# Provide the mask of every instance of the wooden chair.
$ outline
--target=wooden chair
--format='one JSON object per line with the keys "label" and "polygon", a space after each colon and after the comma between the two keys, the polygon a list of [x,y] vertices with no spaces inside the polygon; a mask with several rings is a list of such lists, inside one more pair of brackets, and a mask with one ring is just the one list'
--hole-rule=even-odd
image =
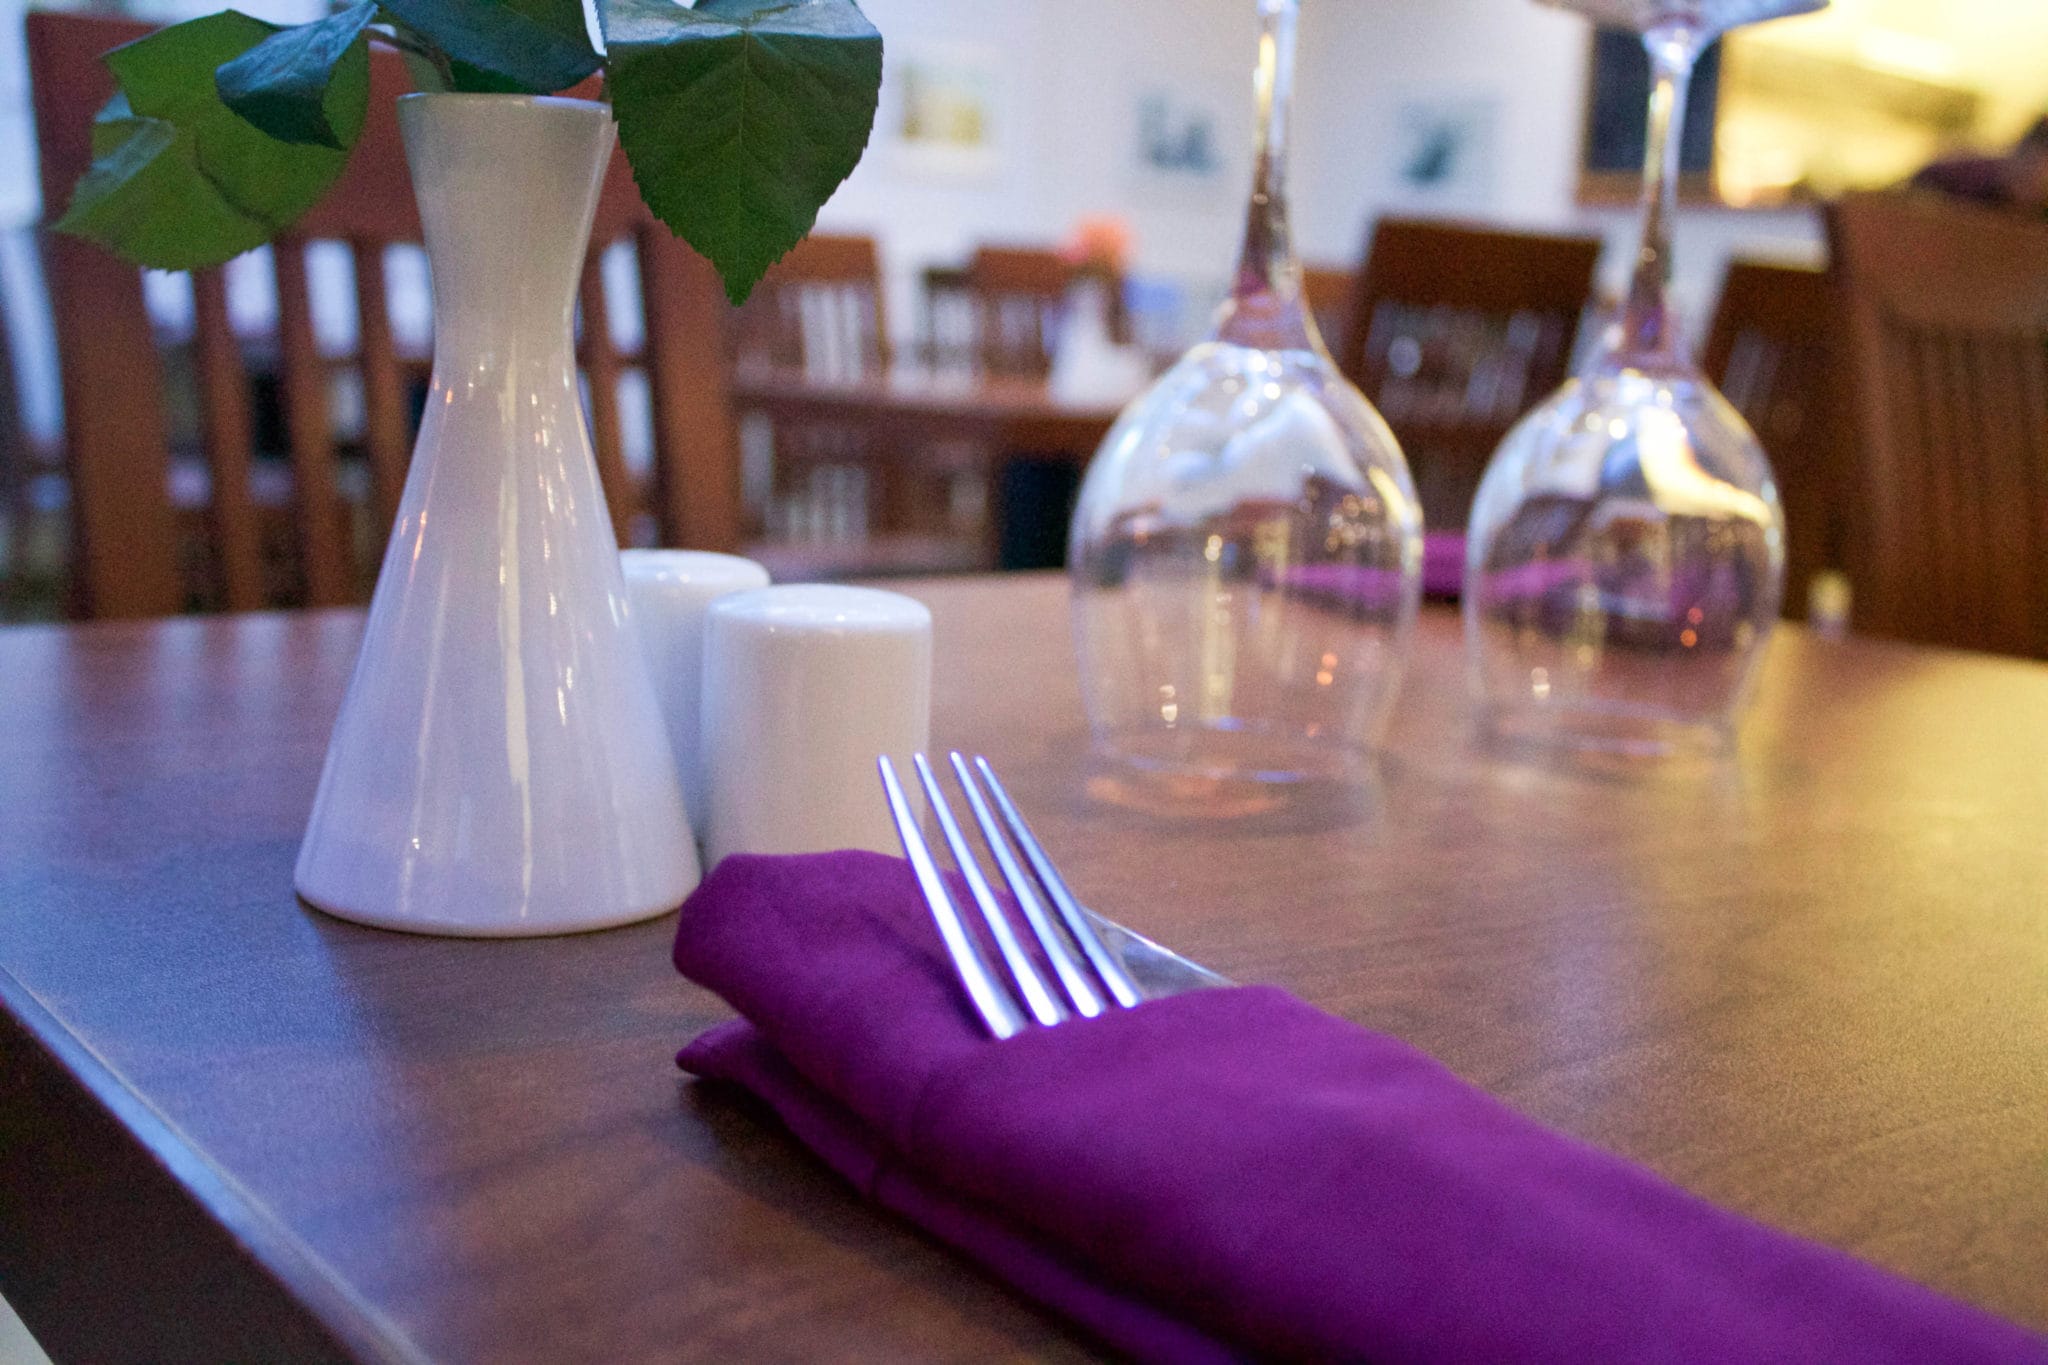
{"label": "wooden chair", "polygon": [[770,270],[738,313],[734,329],[734,358],[741,367],[800,371],[819,382],[854,382],[886,374],[893,360],[877,242],[871,237],[814,234],[804,239]]}
{"label": "wooden chair", "polygon": [[1832,259],[1845,326],[1846,374],[1855,427],[1855,503],[1847,542],[1857,629],[1908,639],[2048,658],[2048,225],[2019,215],[1906,191],[1849,195],[1828,212]]}
{"label": "wooden chair", "polygon": [[1303,289],[1305,301],[1327,346],[1337,348],[1345,344],[1349,316],[1357,285],[1357,272],[1347,268],[1308,265],[1303,267]]}
{"label": "wooden chair", "polygon": [[[14,279],[0,293],[0,621],[49,612],[49,604],[36,599],[49,588],[36,553],[44,520],[42,491],[57,471],[56,454],[28,430],[19,380],[20,372],[14,350],[15,310],[22,300]],[[21,256],[33,256],[33,243],[23,243],[21,230],[10,229],[0,234],[0,252],[27,245]]]}
{"label": "wooden chair", "polygon": [[966,271],[978,314],[979,366],[987,374],[1042,379],[1048,377],[1075,271],[1054,249],[985,245],[977,248]]}
{"label": "wooden chair", "polygon": [[976,371],[979,361],[979,310],[968,267],[956,265],[926,266],[921,278],[919,342],[919,360],[925,368],[935,373],[964,374]]}
{"label": "wooden chair", "polygon": [[[67,472],[71,481],[77,609],[90,616],[140,617],[214,605],[239,610],[286,602],[321,606],[360,600],[370,587],[404,479],[411,439],[407,375],[420,359],[401,355],[392,338],[385,249],[421,240],[393,105],[410,84],[395,53],[374,52],[369,115],[358,147],[336,188],[269,251],[277,302],[277,334],[252,345],[231,327],[225,278],[219,269],[194,272],[192,356],[205,477],[177,479],[167,422],[165,367],[136,269],[87,242],[49,233],[46,246],[64,400]],[[665,542],[728,549],[739,540],[737,471],[722,352],[722,314],[707,267],[650,220],[619,157],[605,186],[582,295],[586,317],[605,317],[601,250],[622,240],[637,247],[646,340],[641,355],[621,351],[605,326],[582,329],[598,461],[614,520],[624,534],[645,511]],[[113,87],[98,55],[149,31],[146,25],[105,17],[37,12],[26,23],[45,207],[55,217],[90,160],[89,125]],[[315,340],[306,248],[315,240],[342,242],[352,258],[359,344],[353,357],[323,357]],[[360,374],[368,535],[352,543],[331,421],[331,386],[339,368]],[[644,365],[654,411],[653,468],[644,479],[629,472],[623,459],[617,394],[622,372]],[[250,358],[266,350],[273,366],[289,451],[282,467],[255,459]],[[281,521],[291,543],[289,583],[278,585],[266,567],[266,521]],[[259,490],[281,484],[288,490],[277,517],[266,518]],[[194,556],[181,541],[181,524],[196,524],[201,542]],[[180,495],[197,485],[201,503],[181,518]]]}
{"label": "wooden chair", "polygon": [[[983,245],[977,248],[967,267],[967,278],[979,316],[979,366],[984,374],[1043,380],[1050,374],[1063,320],[1078,270],[1055,249],[1036,247]],[[1121,277],[1107,281],[1109,328],[1113,337],[1124,340],[1129,332]]]}
{"label": "wooden chair", "polygon": [[1711,381],[1752,426],[1772,461],[1787,521],[1787,574],[1784,606],[1787,616],[1805,618],[1814,575],[1844,568],[1844,465],[1848,446],[1847,415],[1841,408],[1835,373],[1837,330],[1831,285],[1822,269],[1737,259],[1729,263],[1702,357],[1702,366]]}
{"label": "wooden chair", "polygon": [[[741,415],[750,468],[759,471],[753,508],[761,538],[748,548],[779,578],[830,578],[955,571],[992,566],[986,487],[989,463],[982,451],[910,440],[869,420],[827,420],[767,403]],[[854,387],[887,385],[893,358],[877,245],[872,237],[813,234],[775,265],[733,320],[733,361],[738,374],[800,375],[809,384]]]}
{"label": "wooden chair", "polygon": [[1413,469],[1426,525],[1441,529],[1462,529],[1485,462],[1516,419],[1565,380],[1602,245],[1600,238],[1503,231],[1439,222],[1390,218],[1380,220],[1371,232],[1337,357],[1340,367],[1374,401],[1400,439]]}

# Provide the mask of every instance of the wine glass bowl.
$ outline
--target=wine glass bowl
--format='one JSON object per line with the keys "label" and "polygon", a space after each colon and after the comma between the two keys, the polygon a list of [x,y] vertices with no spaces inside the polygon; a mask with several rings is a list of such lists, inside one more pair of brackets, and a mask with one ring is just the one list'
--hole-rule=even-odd
{"label": "wine glass bowl", "polygon": [[1518,423],[1498,451],[1477,493],[1467,544],[1465,625],[1471,681],[1484,729],[1507,738],[1570,743],[1644,753],[1727,747],[1778,611],[1783,575],[1783,519],[1767,458],[1742,417],[1709,384],[1692,377],[1609,368],[1573,380]]}
{"label": "wine glass bowl", "polygon": [[1076,633],[1087,707],[1099,749],[1145,768],[1267,781],[1340,777],[1362,759],[1383,732],[1419,596],[1420,516],[1400,447],[1368,402],[1318,349],[1270,350],[1211,339],[1188,353],[1118,420],[1091,466],[1078,500],[1070,547]]}

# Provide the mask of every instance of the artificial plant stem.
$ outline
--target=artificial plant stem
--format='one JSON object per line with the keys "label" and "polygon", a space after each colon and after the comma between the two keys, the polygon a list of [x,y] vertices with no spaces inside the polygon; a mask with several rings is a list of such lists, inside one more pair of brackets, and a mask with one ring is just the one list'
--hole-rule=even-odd
{"label": "artificial plant stem", "polygon": [[1291,110],[1298,0],[1257,0],[1260,25],[1258,63],[1255,74],[1257,132],[1252,185],[1241,252],[1232,291],[1217,325],[1219,339],[1267,349],[1320,348],[1313,321],[1303,306],[1300,268],[1292,246],[1285,192],[1287,145]]}
{"label": "artificial plant stem", "polygon": [[1671,232],[1676,213],[1683,126],[1690,80],[1700,45],[1698,32],[1689,26],[1673,25],[1652,28],[1644,37],[1653,76],[1645,151],[1642,234],[1622,318],[1622,360],[1627,364],[1683,365],[1683,341],[1669,299],[1672,258]]}

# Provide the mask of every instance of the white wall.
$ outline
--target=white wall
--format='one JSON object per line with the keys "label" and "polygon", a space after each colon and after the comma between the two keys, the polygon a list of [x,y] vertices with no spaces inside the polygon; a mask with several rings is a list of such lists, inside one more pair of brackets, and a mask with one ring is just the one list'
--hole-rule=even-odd
{"label": "white wall", "polygon": [[[886,38],[884,108],[868,156],[819,217],[823,230],[872,232],[881,239],[892,278],[892,329],[903,332],[914,326],[915,272],[926,264],[962,262],[978,242],[1040,243],[1060,240],[1083,214],[1117,213],[1135,229],[1140,267],[1155,273],[1211,280],[1225,275],[1239,226],[1248,153],[1236,146],[1224,193],[1196,198],[1147,191],[1135,184],[1130,166],[1135,102],[1141,86],[1163,79],[1227,91],[1237,127],[1250,128],[1250,65],[1257,29],[1249,0],[865,0],[862,7]],[[1000,72],[994,165],[984,173],[960,173],[922,167],[907,157],[888,130],[900,94],[897,65],[921,52],[996,66]]]}

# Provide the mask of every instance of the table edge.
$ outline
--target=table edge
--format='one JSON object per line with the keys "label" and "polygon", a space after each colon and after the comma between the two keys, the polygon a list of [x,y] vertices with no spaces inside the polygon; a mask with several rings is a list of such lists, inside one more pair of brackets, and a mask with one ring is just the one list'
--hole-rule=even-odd
{"label": "table edge", "polygon": [[[57,1017],[24,982],[0,965],[0,1189],[17,1215],[0,1221],[0,1286],[25,1323],[60,1360],[76,1334],[88,1334],[93,1359],[173,1358],[224,1296],[240,1311],[218,1324],[225,1337],[245,1343],[297,1341],[308,1359],[423,1365],[429,1357],[248,1191],[208,1157]],[[77,1235],[68,1239],[72,1259],[54,1256],[49,1221],[93,1220],[96,1200],[111,1203],[115,1225],[94,1244],[94,1264],[76,1264]],[[185,1304],[189,1315],[168,1325],[138,1312],[79,1315],[80,1298],[134,1298],[140,1276],[155,1304]],[[80,1199],[74,1173],[82,1166],[92,1178],[93,1192]],[[140,1246],[132,1223],[149,1227],[149,1245]],[[40,1098],[34,1105],[16,1102],[25,1091]]]}

